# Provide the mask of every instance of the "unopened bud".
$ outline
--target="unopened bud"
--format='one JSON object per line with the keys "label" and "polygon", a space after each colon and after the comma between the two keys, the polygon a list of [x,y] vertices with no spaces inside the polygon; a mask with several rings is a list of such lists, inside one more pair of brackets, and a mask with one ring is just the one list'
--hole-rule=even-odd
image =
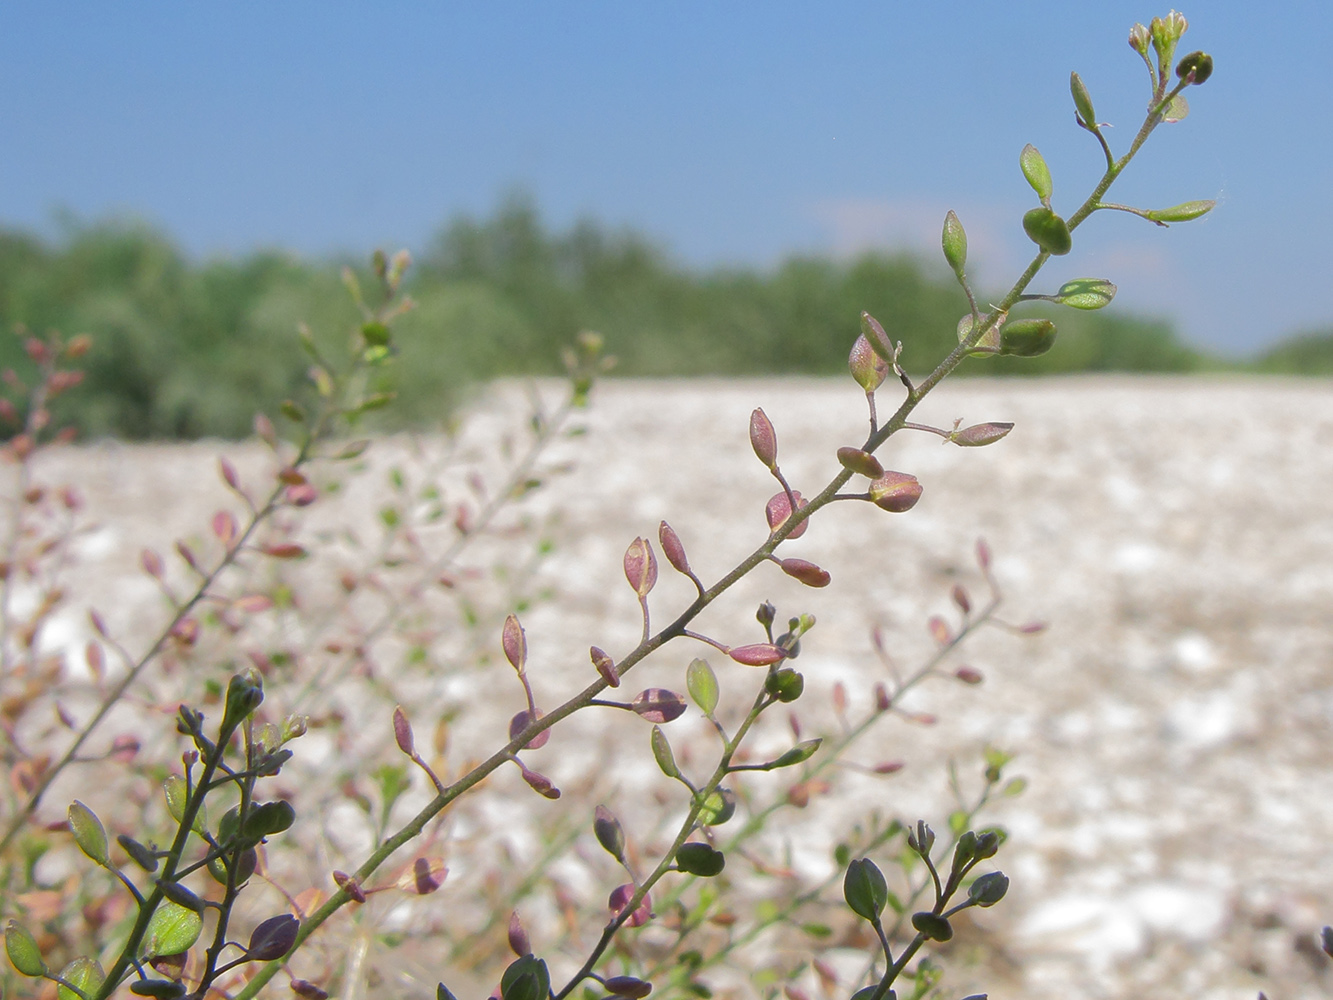
{"label": "unopened bud", "polygon": [[955,584],[951,592],[951,597],[956,606],[966,615],[971,611],[971,603],[967,590],[960,584]]}
{"label": "unopened bud", "polygon": [[1135,23],[1129,33],[1128,42],[1129,46],[1141,55],[1146,57],[1149,44],[1150,36],[1149,29],[1140,23]]}
{"label": "unopened bud", "polygon": [[892,512],[904,512],[911,509],[919,501],[923,489],[915,476],[887,470],[882,476],[871,482],[869,489],[869,496],[872,502],[883,509]]}
{"label": "unopened bud", "polygon": [[750,441],[756,455],[765,466],[771,470],[775,469],[777,464],[777,444],[775,430],[762,409],[757,408],[752,413],[750,419]]}

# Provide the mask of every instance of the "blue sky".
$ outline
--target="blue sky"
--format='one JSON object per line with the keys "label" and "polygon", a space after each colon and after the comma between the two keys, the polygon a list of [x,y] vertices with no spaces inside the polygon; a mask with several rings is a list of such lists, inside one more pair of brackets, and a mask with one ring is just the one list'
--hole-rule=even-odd
{"label": "blue sky", "polygon": [[[457,212],[487,215],[507,192],[526,189],[555,227],[585,215],[643,230],[686,264],[769,265],[788,253],[908,246],[936,256],[943,213],[955,208],[969,231],[973,271],[997,285],[1025,262],[1029,249],[1018,220],[1035,202],[1018,169],[1018,150],[1032,141],[1052,166],[1056,211],[1071,212],[1099,175],[1095,142],[1073,125],[1067,74],[1079,70],[1119,150],[1131,139],[1147,98],[1147,72],[1125,42],[1129,26],[1167,10],[1136,3],[853,2],[489,3],[395,2],[66,3],[7,0],[0,9],[0,223],[54,234],[59,210],[83,220],[132,215],[159,225],[194,255],[236,254],[274,245],[310,255],[425,244]],[[1213,79],[1190,93],[1193,112],[1184,123],[1162,129],[1112,195],[1151,208],[1202,197],[1221,202],[1208,219],[1163,230],[1123,214],[1094,217],[1049,277],[1106,276],[1120,284],[1119,308],[1170,315],[1191,341],[1240,354],[1298,330],[1333,325],[1330,170],[1333,6],[1311,2],[1276,4],[1266,13],[1236,0],[1181,1],[1191,25],[1180,51],[1203,48],[1217,59]]]}

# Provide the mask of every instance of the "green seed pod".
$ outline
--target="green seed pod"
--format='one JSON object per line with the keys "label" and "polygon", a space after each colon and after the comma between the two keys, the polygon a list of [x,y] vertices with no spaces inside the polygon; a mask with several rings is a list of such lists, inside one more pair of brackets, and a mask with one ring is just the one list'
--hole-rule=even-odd
{"label": "green seed pod", "polygon": [[1203,83],[1210,77],[1213,70],[1213,57],[1201,51],[1195,51],[1184,56],[1177,65],[1175,71],[1178,78],[1183,80],[1193,72],[1193,77],[1191,81],[1192,85],[1199,85]]}
{"label": "green seed pod", "polygon": [[1006,325],[1001,334],[1001,354],[1022,357],[1034,357],[1045,353],[1050,350],[1054,343],[1056,335],[1055,323],[1045,319],[1027,319],[1014,322]]}
{"label": "green seed pod", "polygon": [[949,941],[953,936],[953,930],[948,920],[942,916],[923,911],[914,914],[911,919],[912,926],[928,939],[943,942]]}
{"label": "green seed pod", "polygon": [[1117,286],[1105,279],[1089,278],[1082,278],[1069,281],[1062,285],[1055,297],[1056,302],[1073,308],[1092,310],[1103,308],[1111,302],[1117,292]]}
{"label": "green seed pod", "polygon": [[5,942],[7,955],[15,970],[27,977],[41,977],[46,975],[47,969],[35,939],[28,930],[12,918],[5,928]]}
{"label": "green seed pod", "polygon": [[134,995],[155,998],[159,1000],[173,1000],[185,996],[187,989],[185,985],[179,981],[160,979],[144,979],[133,982],[130,986],[130,992]]}
{"label": "green seed pod", "polygon": [[284,831],[291,826],[295,818],[295,811],[291,804],[283,800],[276,800],[253,807],[245,818],[242,828],[242,834],[246,839],[255,841]]}
{"label": "green seed pod", "polygon": [[1066,222],[1049,208],[1041,207],[1028,211],[1023,218],[1023,227],[1026,234],[1043,251],[1056,256],[1068,254],[1072,246],[1072,238]]}
{"label": "green seed pod", "polygon": [[367,322],[361,328],[361,334],[367,346],[387,346],[390,342],[391,335],[389,329],[385,324],[378,322]]}
{"label": "green seed pod", "polygon": [[977,905],[983,907],[989,907],[1000,901],[1007,892],[1009,881],[1008,877],[999,872],[992,872],[981,876],[972,883],[968,890],[969,898]]}
{"label": "green seed pod", "polygon": [[651,736],[651,748],[655,759],[662,772],[669,778],[680,778],[681,776],[669,743],[667,738],[659,726],[654,725]]}
{"label": "green seed pod", "polygon": [[889,364],[874,349],[863,333],[856,340],[849,356],[849,369],[854,379],[867,394],[873,392],[884,382],[889,370]]}
{"label": "green seed pod", "polygon": [[963,279],[967,255],[967,239],[965,231],[955,212],[950,209],[945,219],[942,236],[942,249],[947,262],[959,280]]}
{"label": "green seed pod", "polygon": [[1087,128],[1097,128],[1097,123],[1094,108],[1087,89],[1077,72],[1072,72],[1070,79],[1070,89],[1079,119]]}
{"label": "green seed pod", "polygon": [[769,765],[774,769],[796,765],[809,759],[818,749],[822,742],[822,737],[804,741],[782,754]]}
{"label": "green seed pod", "polygon": [[606,807],[599,805],[595,809],[594,834],[600,845],[618,861],[623,862],[625,845],[625,837],[621,826],[616,818]]}
{"label": "green seed pod", "polygon": [[106,832],[95,813],[82,802],[75,800],[70,806],[68,812],[69,823],[76,843],[84,854],[100,866],[109,868],[109,846]]}
{"label": "green seed pod", "polygon": [[136,864],[146,872],[155,872],[158,866],[158,858],[149,848],[125,834],[121,834],[116,838],[119,844]]}
{"label": "green seed pod", "polygon": [[782,703],[791,703],[798,699],[803,692],[804,682],[803,675],[788,667],[783,667],[772,673],[765,680],[765,691]]}
{"label": "green seed pod", "polygon": [[715,826],[724,824],[735,814],[736,800],[735,794],[730,788],[719,788],[709,795],[701,805],[698,819],[700,824],[704,826]]}
{"label": "green seed pod", "polygon": [[1210,212],[1216,205],[1216,200],[1196,200],[1187,202],[1165,209],[1147,211],[1146,216],[1150,221],[1165,223],[1192,221]]}
{"label": "green seed pod", "polygon": [[681,871],[701,877],[712,877],[717,875],[725,868],[725,858],[722,852],[716,850],[707,844],[694,842],[682,845],[676,856],[676,863]]}
{"label": "green seed pod", "polygon": [[686,687],[689,694],[705,716],[711,716],[718,705],[720,691],[716,675],[707,661],[701,658],[695,658],[687,667]]}
{"label": "green seed pod", "polygon": [[1027,144],[1020,153],[1020,166],[1025,177],[1044,205],[1048,204],[1053,190],[1052,179],[1047,165],[1039,151],[1031,144]]}
{"label": "green seed pod", "polygon": [[868,921],[877,921],[886,904],[888,896],[887,884],[880,869],[867,857],[851,861],[844,878],[844,897],[847,904],[857,915]]}

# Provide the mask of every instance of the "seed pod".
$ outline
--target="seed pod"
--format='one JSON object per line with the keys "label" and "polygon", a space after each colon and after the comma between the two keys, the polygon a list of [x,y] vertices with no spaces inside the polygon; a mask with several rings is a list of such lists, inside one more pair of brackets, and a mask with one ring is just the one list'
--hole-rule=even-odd
{"label": "seed pod", "polygon": [[868,393],[874,392],[884,381],[889,371],[889,364],[875,351],[870,342],[864,335],[859,335],[853,346],[849,358],[849,369],[855,381]]}
{"label": "seed pod", "polygon": [[252,933],[247,948],[246,959],[258,961],[271,961],[285,956],[294,943],[300,926],[298,919],[288,914],[282,914],[263,920]]}
{"label": "seed pod", "polygon": [[[791,515],[791,504],[785,490],[772,496],[766,506],[766,520],[771,530],[775,531],[782,526]],[[808,519],[793,529],[788,538],[795,539],[804,534],[808,527],[809,523]],[[796,500],[797,510],[808,505],[799,491],[792,491],[792,497]]]}
{"label": "seed pod", "polygon": [[27,929],[11,918],[5,929],[5,942],[7,955],[15,970],[27,977],[42,977],[46,975],[47,969],[35,939]]}
{"label": "seed pod", "polygon": [[612,687],[618,687],[621,682],[612,659],[607,653],[598,647],[594,646],[590,648],[591,660],[601,676]]}
{"label": "seed pod", "polygon": [[882,475],[884,471],[882,466],[875,456],[861,449],[852,447],[842,447],[837,450],[837,458],[842,466],[852,472],[874,479]]}
{"label": "seed pod", "polygon": [[655,760],[663,774],[670,778],[677,778],[681,776],[668,740],[660,727],[655,725],[652,731],[650,743]]}
{"label": "seed pod", "polygon": [[1026,234],[1044,252],[1057,256],[1068,254],[1072,247],[1072,238],[1066,222],[1049,208],[1041,207],[1028,211],[1023,218],[1023,227]]}
{"label": "seed pod", "polygon": [[725,868],[725,857],[721,852],[704,843],[693,842],[682,845],[676,855],[676,863],[681,871],[701,877],[712,877],[718,875]]}
{"label": "seed pod", "polygon": [[615,976],[604,980],[603,984],[613,997],[623,997],[627,1000],[640,1000],[650,994],[653,988],[651,983],[629,976]]}
{"label": "seed pod", "polygon": [[922,493],[922,488],[916,477],[906,474],[887,470],[883,475],[872,482],[869,488],[870,500],[883,509],[892,512],[905,512],[915,506]]}
{"label": "seed pod", "polygon": [[749,431],[751,444],[756,455],[765,466],[771,470],[775,469],[777,464],[777,445],[776,434],[771,422],[762,409],[757,408],[751,413]]}
{"label": "seed pod", "polygon": [[928,939],[943,942],[949,941],[953,936],[953,930],[948,920],[942,916],[923,911],[914,914],[911,919],[912,926],[920,933]]}
{"label": "seed pod", "polygon": [[1082,310],[1096,310],[1110,304],[1117,291],[1117,286],[1107,279],[1091,278],[1080,278],[1069,281],[1062,285],[1054,298],[1057,303]]}
{"label": "seed pod", "polygon": [[991,872],[981,876],[972,883],[968,890],[969,898],[981,907],[989,907],[1000,901],[1007,892],[1009,881],[1008,877],[999,872]]}
{"label": "seed pod", "polygon": [[505,621],[502,633],[502,645],[506,658],[518,673],[523,674],[526,660],[527,650],[525,633],[515,615],[509,614]]}
{"label": "seed pod", "polygon": [[711,716],[717,706],[720,692],[716,676],[708,662],[701,658],[696,658],[687,666],[686,684],[688,693],[705,716]]}
{"label": "seed pod", "polygon": [[1150,210],[1145,214],[1148,219],[1155,222],[1169,223],[1190,221],[1198,218],[1210,212],[1216,205],[1216,200],[1196,200],[1179,204],[1169,208],[1158,210]]}
{"label": "seed pod", "polygon": [[964,447],[979,447],[991,444],[1005,437],[1013,428],[1013,423],[995,422],[975,425],[965,428],[950,435],[950,440],[957,445]]}
{"label": "seed pod", "polygon": [[516,956],[521,957],[532,954],[529,936],[523,927],[517,910],[513,910],[509,921],[507,937],[509,946]]}
{"label": "seed pod", "polygon": [[623,862],[625,845],[625,839],[623,831],[617,819],[606,807],[599,805],[595,809],[594,832],[595,836],[601,846],[617,860]]}
{"label": "seed pod", "polygon": [[782,559],[779,564],[783,572],[806,585],[815,588],[827,587],[831,580],[830,574],[815,564],[806,560],[794,558]]}
{"label": "seed pod", "polygon": [[397,745],[404,754],[410,757],[414,755],[414,737],[410,722],[401,706],[396,706],[393,715],[393,728]]}
{"label": "seed pod", "polygon": [[886,361],[891,361],[895,354],[892,342],[881,324],[867,312],[863,311],[861,315],[861,330],[874,350]]}
{"label": "seed pod", "polygon": [[105,829],[94,812],[82,802],[75,800],[68,809],[68,818],[76,843],[84,854],[100,866],[109,868],[109,845]]}
{"label": "seed pod", "polygon": [[1020,166],[1025,177],[1044,205],[1048,205],[1053,189],[1052,179],[1047,165],[1039,151],[1031,144],[1027,144],[1020,153]]}
{"label": "seed pod", "polygon": [[623,559],[623,566],[626,578],[641,599],[645,598],[654,586],[657,578],[657,568],[655,556],[650,542],[638,536],[629,546]]}
{"label": "seed pod", "polygon": [[769,675],[765,682],[765,691],[783,703],[791,703],[798,699],[803,692],[804,684],[803,675],[788,667],[783,667]]}
{"label": "seed pod", "polygon": [[1213,57],[1201,51],[1195,51],[1184,56],[1177,65],[1175,71],[1178,78],[1184,80],[1192,73],[1191,85],[1201,85],[1211,76],[1213,69]]}
{"label": "seed pod", "polygon": [[1096,128],[1097,124],[1095,113],[1091,99],[1086,87],[1077,72],[1072,72],[1070,79],[1070,89],[1079,119],[1087,128]]}
{"label": "seed pod", "polygon": [[684,699],[674,692],[663,688],[652,687],[644,690],[631,701],[631,708],[633,712],[648,721],[663,724],[674,720],[684,713],[686,706]]}
{"label": "seed pod", "polygon": [[789,655],[788,651],[777,645],[766,643],[760,643],[731,648],[728,653],[731,659],[744,665],[753,666],[767,666],[784,659]]}
{"label": "seed pod", "polygon": [[942,238],[942,249],[947,262],[959,280],[963,280],[967,254],[967,239],[965,231],[955,212],[951,209],[947,214],[943,227]]}
{"label": "seed pod", "polygon": [[1054,343],[1056,335],[1055,323],[1045,319],[1028,319],[1016,321],[1007,325],[1002,331],[1000,349],[1002,354],[1021,357],[1032,357],[1041,355],[1050,350]]}
{"label": "seed pod", "polygon": [[690,568],[683,545],[675,531],[663,520],[659,527],[659,541],[662,546],[663,552],[671,566],[684,575],[690,575]]}

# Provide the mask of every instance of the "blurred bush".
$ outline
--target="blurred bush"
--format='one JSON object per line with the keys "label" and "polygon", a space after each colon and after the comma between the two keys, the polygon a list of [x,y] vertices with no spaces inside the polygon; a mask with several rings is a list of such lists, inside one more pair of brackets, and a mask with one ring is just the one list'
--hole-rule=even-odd
{"label": "blurred bush", "polygon": [[[865,308],[905,343],[906,368],[923,372],[950,351],[965,303],[947,272],[905,254],[868,253],[847,262],[797,255],[768,271],[685,268],[640,234],[582,221],[563,233],[548,230],[531,201],[517,196],[486,219],[459,218],[444,228],[418,263],[409,290],[419,306],[398,324],[401,361],[388,376],[400,402],[390,411],[400,424],[426,426],[448,415],[470,385],[499,375],[560,373],[558,349],[582,329],[598,329],[626,375],[834,374],[845,370],[847,337]],[[238,437],[248,433],[252,416],[295,394],[308,366],[294,333],[303,320],[328,353],[340,357],[358,317],[338,287],[342,261],[304,261],[275,251],[194,263],[160,232],[136,224],[106,223],[71,229],[57,242],[0,229],[0,325],[93,335],[86,389],[58,402],[85,434],[144,438]],[[965,363],[962,374],[1024,374],[1092,371],[1185,372],[1220,366],[1182,342],[1167,322],[1118,314],[1062,312],[1057,349],[1036,360],[999,358]],[[1333,333],[1296,338],[1268,352],[1254,367],[1273,372],[1333,373]],[[0,336],[0,368],[27,369],[20,339]]]}

